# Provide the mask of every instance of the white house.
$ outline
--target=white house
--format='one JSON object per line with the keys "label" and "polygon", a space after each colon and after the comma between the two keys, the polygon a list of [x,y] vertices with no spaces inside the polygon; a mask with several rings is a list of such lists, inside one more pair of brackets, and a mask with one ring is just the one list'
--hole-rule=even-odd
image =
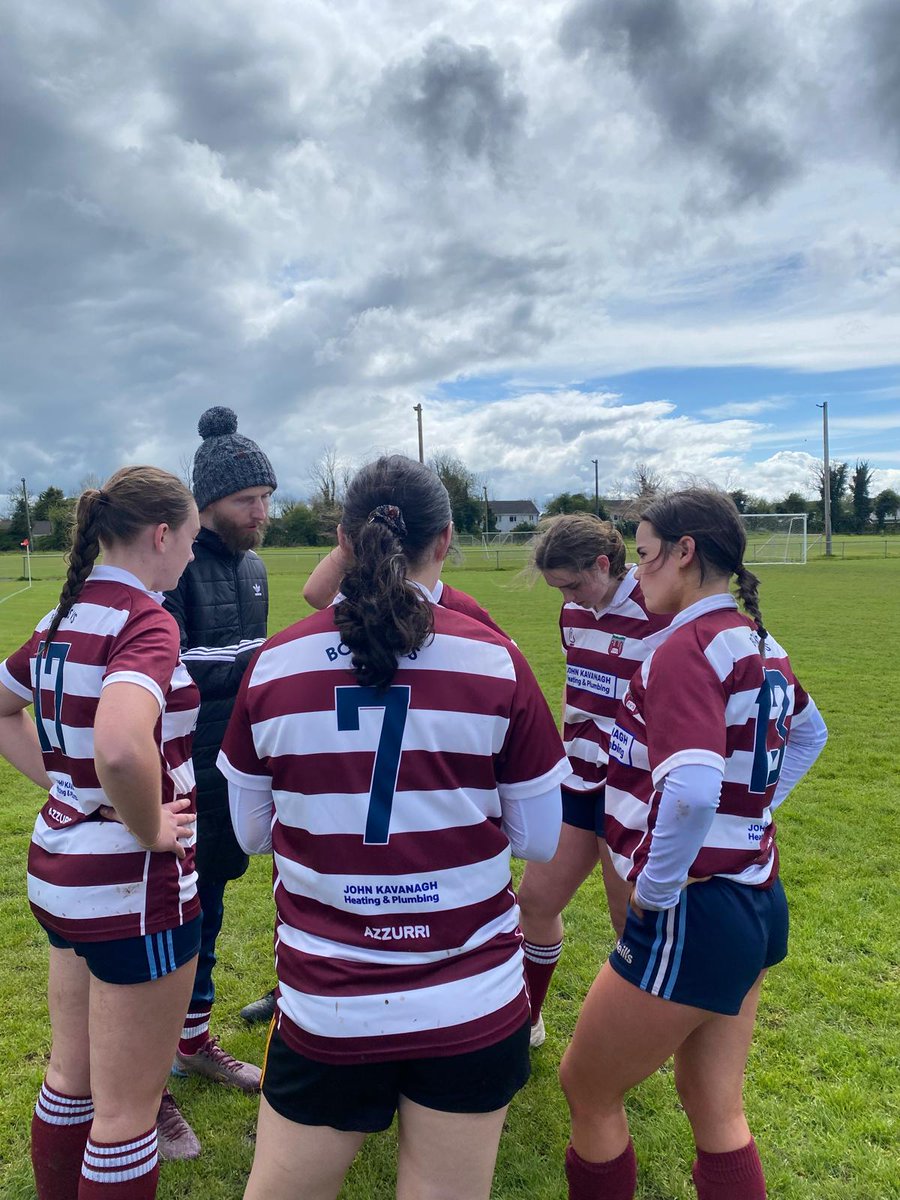
{"label": "white house", "polygon": [[507,532],[514,529],[518,524],[525,523],[536,525],[540,514],[539,510],[531,500],[513,500],[509,501],[495,500],[489,500],[488,506],[495,519],[496,529],[500,532]]}

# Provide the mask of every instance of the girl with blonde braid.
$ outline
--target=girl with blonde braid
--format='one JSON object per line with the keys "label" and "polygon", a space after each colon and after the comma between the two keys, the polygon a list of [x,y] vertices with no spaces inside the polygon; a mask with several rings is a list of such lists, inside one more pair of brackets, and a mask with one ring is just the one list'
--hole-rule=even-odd
{"label": "girl with blonde braid", "polygon": [[[200,697],[180,661],[178,625],[161,606],[161,591],[174,587],[190,559],[199,521],[192,495],[176,477],[153,467],[126,467],[80,497],[66,583],[57,608],[41,620],[30,640],[0,665],[0,754],[50,794],[35,823],[27,864],[30,906],[50,941],[48,1001],[52,1033],[51,1056],[32,1122],[32,1159],[39,1200],[149,1200],[157,1193],[157,1113],[191,991],[201,924],[193,859],[193,774],[189,750]],[[24,711],[33,703],[35,721]]]}
{"label": "girl with blonde braid", "polygon": [[[630,683],[610,738],[606,796],[606,839],[616,869],[632,888],[625,930],[589,992],[561,1067],[561,1080],[571,1110],[572,1130],[566,1161],[570,1200],[632,1200],[636,1184],[636,1162],[623,1102],[625,1093],[674,1055],[676,1089],[692,1127],[697,1154],[692,1172],[699,1200],[765,1200],[765,1180],[743,1109],[743,1076],[765,971],[786,957],[787,905],[779,877],[773,812],[815,760],[826,739],[824,721],[795,676],[785,652],[763,626],[755,577],[744,567],[745,533],[737,510],[725,494],[695,488],[658,499],[647,509],[637,531],[638,576],[649,611],[675,615]],[[741,614],[728,586],[733,575],[747,617]]]}

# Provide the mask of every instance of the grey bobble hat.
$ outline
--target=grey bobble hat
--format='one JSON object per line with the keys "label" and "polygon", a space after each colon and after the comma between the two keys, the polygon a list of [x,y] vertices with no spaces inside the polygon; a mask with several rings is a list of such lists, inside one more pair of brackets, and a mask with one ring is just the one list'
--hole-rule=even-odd
{"label": "grey bobble hat", "polygon": [[238,418],[228,407],[216,406],[204,411],[198,423],[198,431],[203,441],[193,457],[193,494],[200,511],[219,499],[250,487],[269,487],[274,491],[278,485],[270,460],[254,441],[237,433]]}

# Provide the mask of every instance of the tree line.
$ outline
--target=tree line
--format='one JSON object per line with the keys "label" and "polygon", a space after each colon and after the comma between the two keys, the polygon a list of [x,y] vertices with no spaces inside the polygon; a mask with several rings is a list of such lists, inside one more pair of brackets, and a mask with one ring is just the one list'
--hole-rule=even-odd
{"label": "tree line", "polygon": [[[334,544],[335,531],[341,515],[343,494],[354,472],[353,466],[339,459],[334,449],[327,449],[313,465],[309,474],[313,487],[310,496],[303,501],[287,496],[276,496],[266,538],[266,545],[278,546]],[[496,517],[483,497],[484,484],[465,465],[459,458],[447,453],[436,453],[427,464],[438,474],[448,491],[455,529],[460,533],[480,535],[484,531],[486,510],[488,532],[496,531]]]}
{"label": "tree line", "polygon": [[[893,522],[900,507],[900,495],[888,487],[872,497],[871,486],[873,472],[867,461],[857,460],[852,474],[848,462],[830,462],[827,478],[830,502],[831,526],[834,533],[857,534],[873,531],[884,532],[888,521]],[[826,475],[823,463],[814,468],[814,484],[819,497],[809,500],[794,490],[780,500],[768,501],[740,490],[730,492],[740,512],[808,513],[808,530],[820,533],[824,528],[824,506]]]}
{"label": "tree line", "polygon": [[[276,492],[266,542],[270,546],[320,545],[333,544],[341,513],[343,493],[354,470],[341,460],[334,449],[327,449],[310,469],[311,492],[304,501]],[[871,497],[872,471],[867,461],[857,461],[852,472],[847,462],[830,462],[828,475],[833,533],[883,532],[900,508],[900,494],[888,488]],[[605,520],[613,514],[626,533],[633,532],[641,507],[669,485],[664,475],[645,463],[637,463],[628,480],[614,485],[615,497],[595,497],[580,491],[563,491],[548,501],[543,515],[595,511]],[[478,535],[496,530],[496,518],[485,496],[485,484],[456,456],[439,452],[428,461],[448,489],[455,528],[460,533]],[[810,532],[822,531],[825,484],[825,469],[820,463],[812,480],[819,498],[810,500],[794,490],[773,502],[739,488],[728,492],[741,513],[807,513]],[[40,550],[66,550],[76,499],[55,486],[48,486],[28,506],[32,527],[39,521],[50,522],[51,532],[34,538],[33,548]],[[0,532],[0,550],[16,550],[29,534],[23,493],[15,492],[11,498],[8,527]],[[515,531],[529,532],[534,526],[523,522]],[[97,486],[92,477],[83,486]]]}

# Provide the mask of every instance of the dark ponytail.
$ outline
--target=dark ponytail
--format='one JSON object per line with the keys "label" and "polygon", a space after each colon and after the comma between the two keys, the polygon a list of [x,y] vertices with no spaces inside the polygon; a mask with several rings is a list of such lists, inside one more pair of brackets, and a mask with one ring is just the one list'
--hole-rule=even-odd
{"label": "dark ponytail", "polygon": [[341,582],[342,601],[335,608],[335,622],[345,645],[350,649],[352,666],[359,684],[383,689],[388,687],[397,669],[398,657],[419,649],[433,635],[433,613],[408,578],[409,568],[420,564],[431,545],[452,519],[449,496],[438,476],[422,464],[398,455],[378,459],[358,472],[348,488],[341,525],[352,547],[354,561]]}
{"label": "dark ponytail", "polygon": [[727,576],[736,575],[736,594],[744,609],[755,623],[760,640],[760,655],[765,658],[765,643],[767,635],[759,604],[759,579],[744,566],[743,559],[746,547],[746,533],[737,508],[727,494],[712,489],[693,488],[663,496],[653,501],[641,517],[649,523],[663,542],[672,545],[685,536],[693,537],[701,581],[708,572]]}
{"label": "dark ponytail", "polygon": [[58,605],[44,639],[45,652],[63,620],[71,610],[88,578],[103,545],[127,544],[133,541],[145,526],[166,523],[176,529],[188,518],[193,502],[192,494],[178,478],[158,468],[138,466],[122,468],[113,475],[101,489],[91,488],[82,493],[77,503],[66,577]]}
{"label": "dark ponytail", "polygon": [[759,603],[758,590],[760,580],[741,563],[735,572],[737,596],[745,610],[755,622],[760,639],[760,655],[765,658],[765,643],[767,636],[767,631],[764,625]]}

